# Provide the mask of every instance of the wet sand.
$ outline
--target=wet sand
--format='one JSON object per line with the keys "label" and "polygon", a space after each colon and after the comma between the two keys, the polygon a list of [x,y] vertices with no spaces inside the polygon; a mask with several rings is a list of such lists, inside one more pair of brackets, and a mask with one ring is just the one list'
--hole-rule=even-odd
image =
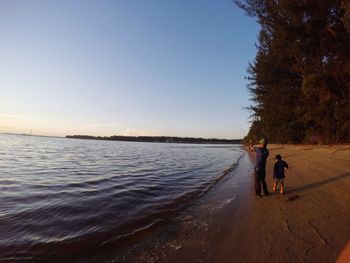
{"label": "wet sand", "polygon": [[[146,262],[242,262],[248,263],[270,262],[335,262],[343,249],[350,240],[350,146],[317,146],[269,145],[270,155],[267,164],[267,182],[271,195],[260,198],[254,198],[252,169],[255,156],[253,152],[242,158],[232,175],[224,180],[199,202],[193,211],[193,215],[187,213],[177,229],[164,243],[160,242],[152,251],[142,251],[131,261]],[[272,169],[274,162],[274,157],[279,152],[290,167],[286,175],[285,186],[285,194],[272,193]]]}

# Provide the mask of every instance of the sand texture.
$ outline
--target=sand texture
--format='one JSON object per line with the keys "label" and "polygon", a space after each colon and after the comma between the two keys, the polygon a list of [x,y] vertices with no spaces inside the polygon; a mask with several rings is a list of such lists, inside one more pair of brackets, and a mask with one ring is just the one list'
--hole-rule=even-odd
{"label": "sand texture", "polygon": [[[282,262],[313,262],[322,263],[335,262],[346,245],[350,240],[350,146],[319,146],[269,145],[270,156],[267,163],[267,181],[270,195],[259,198],[254,198],[252,167],[255,161],[255,153],[250,153],[242,159],[235,171],[235,175],[216,189],[211,197],[204,201],[209,206],[217,200],[232,200],[218,209],[198,215],[196,219],[199,227],[189,236],[171,250],[167,249],[163,250],[163,256],[156,258],[156,262],[243,262],[247,263]],[[285,194],[272,193],[272,173],[274,158],[277,153],[281,154],[290,167],[286,174],[285,187]],[[237,189],[235,196],[230,198],[230,189]],[[178,241],[182,235],[187,236],[180,231],[177,235]]]}

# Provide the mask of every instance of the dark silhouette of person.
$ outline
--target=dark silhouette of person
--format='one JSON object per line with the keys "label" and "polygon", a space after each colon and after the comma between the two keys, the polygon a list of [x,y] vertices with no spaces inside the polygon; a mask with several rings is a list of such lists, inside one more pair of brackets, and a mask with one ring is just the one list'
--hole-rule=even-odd
{"label": "dark silhouette of person", "polygon": [[269,195],[266,182],[265,180],[266,172],[266,161],[269,155],[269,152],[266,147],[267,145],[267,140],[268,139],[264,138],[259,141],[259,145],[253,146],[253,149],[256,153],[256,161],[254,177],[255,181],[255,192],[257,197],[261,197],[261,185],[263,191],[265,195]]}

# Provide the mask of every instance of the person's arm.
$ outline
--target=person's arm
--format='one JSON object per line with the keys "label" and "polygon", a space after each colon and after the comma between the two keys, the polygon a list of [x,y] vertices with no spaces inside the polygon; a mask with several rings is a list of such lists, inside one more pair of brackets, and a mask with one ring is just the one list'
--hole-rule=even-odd
{"label": "person's arm", "polygon": [[284,161],[284,171],[286,172],[288,169],[289,168],[287,163]]}
{"label": "person's arm", "polygon": [[250,140],[249,145],[249,149],[250,151],[254,151],[254,149],[253,145],[252,140]]}
{"label": "person's arm", "polygon": [[257,148],[264,148],[264,146],[260,144],[256,145],[252,145],[252,148],[254,152],[257,152]]}
{"label": "person's arm", "polygon": [[249,145],[249,149],[252,153],[254,151],[254,147],[251,143],[251,145]]}
{"label": "person's arm", "polygon": [[250,149],[252,152],[256,152],[256,146],[254,145],[253,144],[250,148]]}

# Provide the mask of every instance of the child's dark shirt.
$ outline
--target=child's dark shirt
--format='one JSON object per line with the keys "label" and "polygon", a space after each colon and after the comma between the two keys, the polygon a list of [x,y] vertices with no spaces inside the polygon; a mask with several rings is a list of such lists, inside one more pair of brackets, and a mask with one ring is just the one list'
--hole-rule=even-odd
{"label": "child's dark shirt", "polygon": [[288,168],[288,164],[284,161],[282,160],[275,162],[274,169],[273,178],[284,178],[285,176],[284,169],[287,168]]}

